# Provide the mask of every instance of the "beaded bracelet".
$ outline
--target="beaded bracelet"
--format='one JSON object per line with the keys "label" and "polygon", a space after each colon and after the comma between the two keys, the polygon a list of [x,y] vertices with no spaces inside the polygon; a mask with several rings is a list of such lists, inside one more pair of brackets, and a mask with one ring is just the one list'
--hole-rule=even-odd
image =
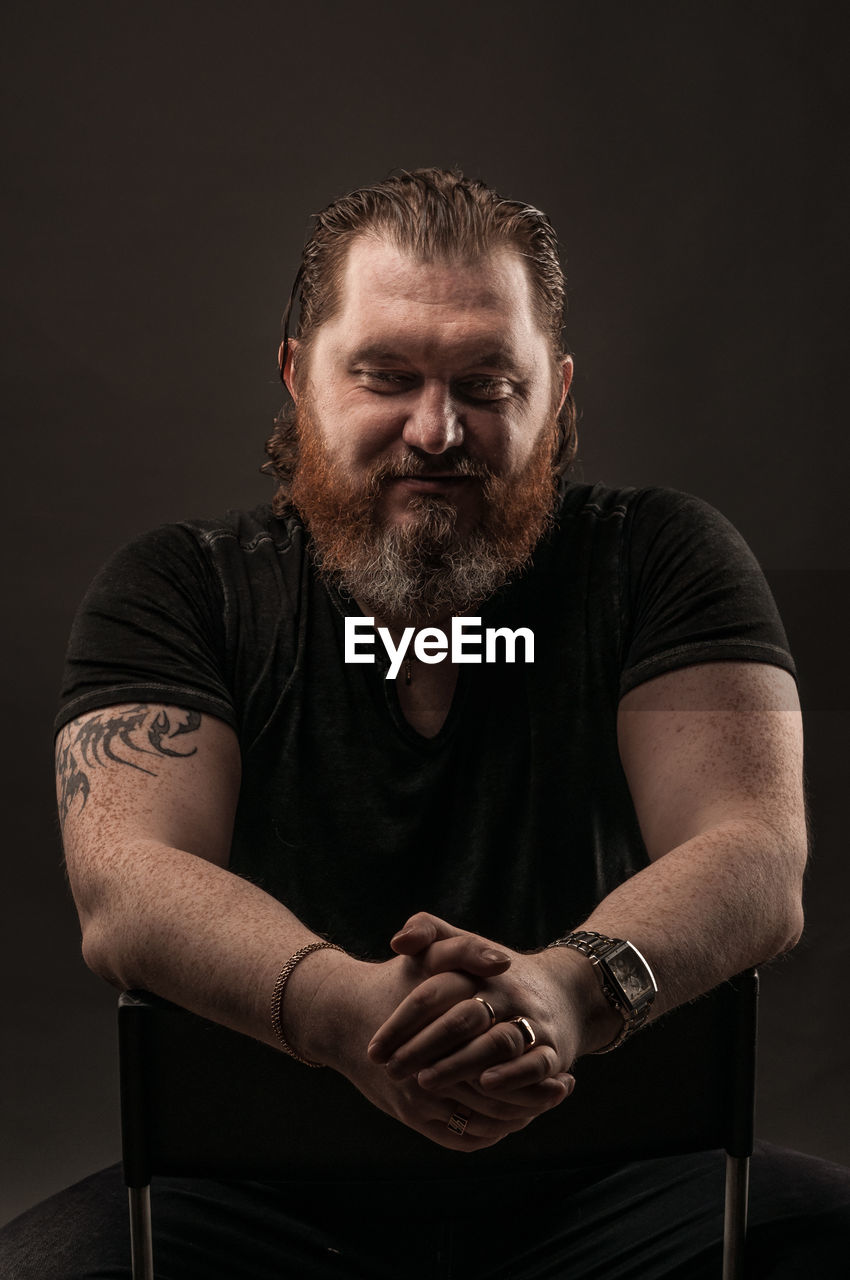
{"label": "beaded bracelet", "polygon": [[343,951],[342,947],[327,941],[320,941],[306,945],[295,952],[286,963],[276,979],[271,998],[271,1026],[282,1049],[292,1058],[306,1066],[317,1068],[325,1064],[312,1061],[303,1057],[288,1044],[283,1031],[281,1013],[283,996],[286,985],[293,971],[300,961],[313,952],[325,949]]}

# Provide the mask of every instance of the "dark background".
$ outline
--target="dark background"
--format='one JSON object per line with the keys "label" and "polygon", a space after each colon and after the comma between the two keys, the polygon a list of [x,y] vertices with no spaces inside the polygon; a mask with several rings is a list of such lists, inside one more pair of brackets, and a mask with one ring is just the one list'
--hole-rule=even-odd
{"label": "dark background", "polygon": [[8,5],[2,53],[9,139],[4,172],[8,221],[2,243],[11,307],[2,342],[5,394],[4,734],[3,1053],[2,1217],[118,1156],[112,991],[83,968],[73,907],[63,881],[52,794],[50,725],[71,613],[93,572],[118,543],[156,523],[266,499],[271,483],[258,475],[263,441],[280,398],[275,372],[278,324],[311,214],[344,190],[379,178],[395,165],[453,164],[549,211],[566,247],[581,424],[581,476],[611,483],[660,483],[699,494],[725,512],[749,539],[777,594],[801,670],[815,845],[808,886],[808,930],[795,954],[764,973],[760,1135],[850,1162],[844,1087],[848,1068],[846,767],[848,590],[846,372],[847,169],[842,4],[799,3],[473,4],[311,3],[62,3]]}

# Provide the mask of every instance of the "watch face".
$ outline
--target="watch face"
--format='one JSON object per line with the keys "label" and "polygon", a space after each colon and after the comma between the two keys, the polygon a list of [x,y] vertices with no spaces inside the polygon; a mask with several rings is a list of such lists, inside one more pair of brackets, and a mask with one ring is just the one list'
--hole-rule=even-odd
{"label": "watch face", "polygon": [[620,949],[605,957],[605,962],[626,998],[633,1007],[648,995],[655,993],[656,988],[649,969],[636,949],[629,944],[624,944]]}

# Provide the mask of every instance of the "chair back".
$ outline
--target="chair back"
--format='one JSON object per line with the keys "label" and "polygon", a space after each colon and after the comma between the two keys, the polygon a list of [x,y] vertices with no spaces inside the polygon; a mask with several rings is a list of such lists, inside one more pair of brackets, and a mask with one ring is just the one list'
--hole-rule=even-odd
{"label": "chair back", "polygon": [[707,996],[656,1021],[612,1054],[581,1058],[575,1066],[576,1088],[570,1099],[494,1147],[470,1154],[443,1149],[376,1109],[347,1080],[331,1070],[309,1070],[270,1047],[198,1017],[146,992],[125,992],[118,1002],[124,1171],[128,1187],[144,1187],[155,1174],[259,1178],[445,1177],[476,1176],[673,1154],[717,1147],[745,1160],[752,1152],[757,992],[757,973],[750,971],[720,985]]}

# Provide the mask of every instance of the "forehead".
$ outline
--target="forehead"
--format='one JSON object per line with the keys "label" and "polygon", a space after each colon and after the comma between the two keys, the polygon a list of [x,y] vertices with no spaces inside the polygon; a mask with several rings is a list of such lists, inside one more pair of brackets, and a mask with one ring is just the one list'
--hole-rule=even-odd
{"label": "forehead", "polygon": [[337,311],[325,326],[328,338],[347,346],[349,342],[379,345],[389,339],[429,350],[447,348],[454,350],[482,345],[529,352],[547,341],[534,315],[531,287],[526,266],[516,250],[500,246],[471,259],[446,259],[424,260],[383,240],[362,237],[353,242],[345,263]]}

